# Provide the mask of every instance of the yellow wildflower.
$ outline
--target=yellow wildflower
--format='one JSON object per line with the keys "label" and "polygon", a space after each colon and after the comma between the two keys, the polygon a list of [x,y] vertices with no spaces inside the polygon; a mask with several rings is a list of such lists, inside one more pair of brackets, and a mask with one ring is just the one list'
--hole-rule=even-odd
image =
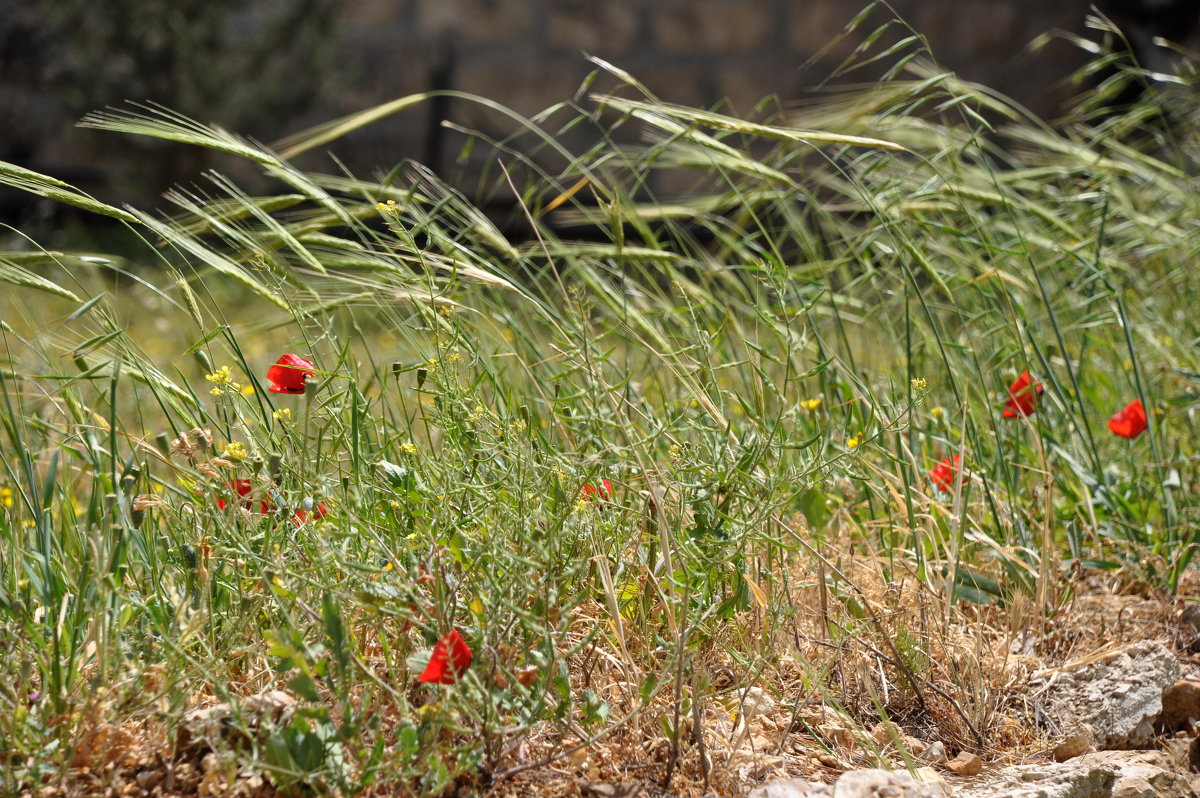
{"label": "yellow wildflower", "polygon": [[240,387],[240,393],[244,396],[252,396],[255,392],[253,385],[247,385],[243,387]]}
{"label": "yellow wildflower", "polygon": [[291,418],[291,412],[290,408],[283,408],[273,411],[272,416],[276,421],[285,422],[290,422]]}
{"label": "yellow wildflower", "polygon": [[227,365],[219,368],[214,372],[206,375],[205,379],[216,384],[216,385],[221,386],[229,384],[231,380],[231,368]]}
{"label": "yellow wildflower", "polygon": [[418,454],[418,450],[416,446],[411,442],[406,442],[399,447],[402,452],[409,455],[414,456]]}
{"label": "yellow wildflower", "polygon": [[814,412],[820,407],[823,401],[823,397],[816,397],[801,401],[802,408],[809,412]]}
{"label": "yellow wildflower", "polygon": [[860,432],[860,434],[852,437],[847,440],[847,448],[852,449],[857,448],[863,441],[863,436]]}
{"label": "yellow wildflower", "polygon": [[931,414],[934,419],[939,421],[943,418],[944,414],[944,409],[940,406],[935,406],[930,409]]}
{"label": "yellow wildflower", "polygon": [[223,449],[223,456],[228,459],[234,461],[242,461],[249,455],[243,444],[239,442],[228,442]]}
{"label": "yellow wildflower", "polygon": [[922,391],[926,389],[927,382],[922,378],[913,378],[911,381],[912,388],[917,391]]}
{"label": "yellow wildflower", "polygon": [[0,488],[0,506],[10,508],[14,506],[13,489],[6,487]]}

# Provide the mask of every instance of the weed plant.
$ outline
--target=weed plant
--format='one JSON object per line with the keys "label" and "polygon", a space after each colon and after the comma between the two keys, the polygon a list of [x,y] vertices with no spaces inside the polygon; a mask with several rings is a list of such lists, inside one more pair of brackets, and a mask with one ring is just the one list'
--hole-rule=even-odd
{"label": "weed plant", "polygon": [[[5,791],[145,767],[147,739],[181,762],[185,712],[223,702],[231,709],[204,773],[231,782],[250,766],[281,787],[353,794],[384,784],[422,794],[522,783],[545,769],[641,760],[647,776],[683,789],[736,784],[746,687],[762,689],[792,714],[776,741],[807,734],[803,707],[823,703],[865,728],[892,716],[960,748],[998,747],[1009,695],[986,676],[1015,633],[1051,620],[1083,578],[1169,595],[1182,581],[1197,549],[1197,388],[1195,97],[1149,93],[1136,108],[1079,115],[1053,128],[996,94],[936,69],[909,36],[877,55],[897,63],[884,79],[757,122],[661,102],[633,77],[602,61],[582,95],[528,120],[470,95],[509,122],[510,137],[467,136],[462,158],[485,165],[475,199],[508,198],[515,212],[499,220],[417,163],[372,177],[298,170],[292,161],[426,97],[407,98],[265,147],[152,105],[94,113],[84,126],[206,146],[259,166],[277,190],[254,197],[217,171],[168,193],[172,215],[105,205],[50,177],[0,164],[2,182],[113,217],[144,242],[143,263],[46,250],[25,239],[0,257],[4,296],[0,521],[0,733]],[[474,656],[444,684],[417,682],[437,641],[457,630]],[[269,391],[266,369],[288,351],[312,364],[302,395]],[[1148,410],[1148,430],[1132,440],[1112,435],[1105,421],[1135,399]],[[1011,384],[1025,371],[1043,387],[1032,413],[1003,417]],[[284,714],[262,713],[250,699],[278,688],[297,700]],[[561,143],[584,130],[597,143],[578,153]],[[688,190],[656,197],[663,180]],[[865,762],[885,758],[868,739]]]}

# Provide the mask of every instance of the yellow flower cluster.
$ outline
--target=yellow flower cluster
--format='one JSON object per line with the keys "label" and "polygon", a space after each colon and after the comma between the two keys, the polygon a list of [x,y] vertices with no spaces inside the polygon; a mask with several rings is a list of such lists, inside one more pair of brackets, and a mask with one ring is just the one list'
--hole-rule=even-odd
{"label": "yellow flower cluster", "polygon": [[820,407],[823,401],[823,397],[816,397],[801,401],[801,407],[809,412],[814,412]]}
{"label": "yellow flower cluster", "polygon": [[215,384],[210,393],[215,397],[219,397],[228,392],[239,392],[246,396],[254,393],[252,386],[244,386],[237,382],[232,381],[232,369],[227,365],[220,367],[214,372],[206,375],[204,379]]}
{"label": "yellow flower cluster", "polygon": [[241,442],[228,442],[223,449],[223,456],[229,460],[237,462],[244,460],[248,456],[248,452],[245,447]]}

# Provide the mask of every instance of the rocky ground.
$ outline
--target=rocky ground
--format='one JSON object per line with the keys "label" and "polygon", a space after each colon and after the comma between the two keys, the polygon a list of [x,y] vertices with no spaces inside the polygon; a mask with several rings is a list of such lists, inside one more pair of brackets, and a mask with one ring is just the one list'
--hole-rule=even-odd
{"label": "rocky ground", "polygon": [[[570,795],[585,798],[808,798],[1200,798],[1200,607],[1176,596],[1122,595],[1110,586],[1073,599],[1050,618],[1024,613],[1006,632],[998,622],[1016,615],[1003,609],[961,625],[983,640],[996,635],[1002,656],[976,656],[976,681],[991,687],[981,692],[992,711],[983,734],[964,726],[956,736],[956,715],[944,707],[947,723],[881,721],[869,701],[851,705],[849,690],[827,695],[784,684],[732,688],[709,702],[704,714],[704,747],[690,746],[666,788],[659,774],[665,757],[661,737],[650,727],[620,743],[609,740],[503,781],[463,784],[456,795],[488,794],[497,798]],[[265,775],[232,755],[231,734],[247,740],[296,712],[297,699],[278,688],[240,699],[240,725],[228,703],[207,702],[189,711],[174,731],[117,728],[98,721],[75,745],[75,767],[67,780],[25,794],[53,798],[61,795],[204,796],[263,798],[280,794]],[[536,738],[526,759],[534,764],[563,745],[536,749]],[[394,785],[375,784],[371,795],[410,795]]]}
{"label": "rocky ground", "polygon": [[1095,654],[1037,674],[1030,681],[1027,697],[1052,744],[1037,761],[988,768],[976,754],[964,752],[949,760],[939,742],[925,747],[920,753],[920,765],[910,773],[875,769],[848,771],[826,785],[797,778],[774,780],[751,790],[747,798],[940,798],[946,796],[961,798],[1192,798],[1200,794],[1200,738],[1195,737],[1200,721],[1200,673],[1182,674],[1179,656],[1164,642],[1147,640]]}

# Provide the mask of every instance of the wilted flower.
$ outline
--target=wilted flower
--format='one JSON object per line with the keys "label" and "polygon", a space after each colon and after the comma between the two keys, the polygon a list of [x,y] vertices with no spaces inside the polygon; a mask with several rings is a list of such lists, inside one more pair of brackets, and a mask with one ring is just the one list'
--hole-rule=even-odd
{"label": "wilted flower", "polygon": [[131,505],[131,509],[136,512],[139,512],[160,507],[165,506],[165,502],[161,497],[151,494],[142,494],[133,498]]}
{"label": "wilted flower", "polygon": [[212,444],[212,434],[210,429],[194,428],[188,431],[181,432],[170,444],[170,450],[172,454],[182,454],[190,459],[199,451],[209,448]]}

